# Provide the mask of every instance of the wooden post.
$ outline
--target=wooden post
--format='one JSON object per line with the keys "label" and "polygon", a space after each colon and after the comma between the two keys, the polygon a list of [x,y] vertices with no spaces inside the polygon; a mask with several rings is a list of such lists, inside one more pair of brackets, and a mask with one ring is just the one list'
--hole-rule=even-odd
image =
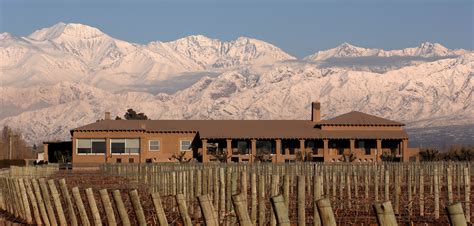
{"label": "wooden post", "polygon": [[395,208],[394,213],[398,215],[399,214],[400,204],[400,197],[401,193],[400,182],[400,175],[399,168],[395,168],[395,174],[394,178],[395,182]]}
{"label": "wooden post", "polygon": [[39,184],[41,189],[43,198],[51,225],[57,225],[57,222],[55,217],[54,210],[51,203],[50,198],[50,197],[46,183],[44,178],[40,178],[39,180]]}
{"label": "wooden post", "polygon": [[166,217],[162,204],[161,198],[158,192],[154,192],[156,193],[151,194],[152,197],[155,210],[158,219],[158,223],[160,226],[164,226],[168,225],[168,221],[167,221]]}
{"label": "wooden post", "polygon": [[72,187],[72,193],[75,200],[75,202],[79,212],[82,224],[82,225],[87,226],[91,225],[88,219],[87,213],[82,200],[78,187],[74,187],[73,189]]}
{"label": "wooden post", "polygon": [[467,222],[463,212],[462,205],[460,202],[453,204],[446,207],[447,212],[448,214],[448,218],[452,226],[467,226]]}
{"label": "wooden post", "polygon": [[374,209],[377,219],[378,224],[381,226],[394,226],[398,225],[396,221],[395,215],[390,201],[386,201],[386,202],[374,204]]}
{"label": "wooden post", "polygon": [[258,185],[259,183],[258,190],[258,195],[259,193],[258,200],[258,225],[261,226],[266,225],[265,218],[265,214],[266,210],[265,205],[265,176],[261,175],[259,177]]}
{"label": "wooden post", "polygon": [[247,203],[246,196],[245,196],[241,193],[242,194],[233,195],[232,198],[233,203],[234,207],[237,217],[239,225],[244,226],[251,226],[253,225],[248,213],[247,208]]}
{"label": "wooden post", "polygon": [[33,224],[33,220],[31,211],[29,203],[25,186],[23,179],[18,179],[22,200],[24,204],[24,209],[26,217],[26,220],[27,224]]}
{"label": "wooden post", "polygon": [[420,212],[420,216],[424,216],[424,181],[423,168],[420,168],[419,175],[419,202],[420,208],[419,206]]}
{"label": "wooden post", "polygon": [[219,222],[222,222],[224,218],[226,208],[225,203],[226,198],[225,187],[226,189],[225,182],[225,168],[220,168],[219,171],[219,184],[220,192],[219,190],[220,195],[219,212]]}
{"label": "wooden post", "polygon": [[77,226],[78,224],[73,204],[67,187],[66,184],[66,182],[64,178],[63,178],[59,180],[59,182],[61,191],[66,203],[68,211],[69,219],[70,222],[67,222],[72,226]]}
{"label": "wooden post", "polygon": [[447,179],[447,187],[448,203],[449,205],[453,203],[453,199],[452,184],[452,179],[451,170],[448,165],[446,169]]}
{"label": "wooden post", "polygon": [[208,226],[218,226],[218,218],[214,208],[212,204],[212,201],[208,195],[201,195],[197,197],[204,217],[205,225]]}
{"label": "wooden post", "polygon": [[[202,180],[203,174],[202,176],[203,171],[199,170],[197,170],[196,173],[196,182],[195,193],[195,197],[197,197],[201,195],[202,193]],[[201,216],[201,211],[199,206],[198,204],[194,210],[194,216],[195,220],[199,219]]]}
{"label": "wooden post", "polygon": [[104,209],[106,214],[107,220],[107,225],[117,225],[115,217],[113,208],[109,197],[107,189],[100,189],[99,192]]}
{"label": "wooden post", "polygon": [[332,209],[329,199],[326,198],[324,199],[317,200],[317,205],[320,216],[322,225],[327,226],[337,226],[333,210]]}
{"label": "wooden post", "polygon": [[[42,225],[41,215],[40,214],[38,205],[37,200],[34,193],[31,185],[29,180],[27,179],[23,179],[28,196],[31,201],[32,208],[33,210],[33,214],[35,221],[37,225]],[[4,209],[5,211],[5,208]]]}
{"label": "wooden post", "polygon": [[129,194],[133,207],[137,220],[138,224],[141,226],[146,226],[146,221],[142,206],[141,207],[140,201],[137,190],[133,190],[129,192]]}
{"label": "wooden post", "polygon": [[298,176],[298,180],[297,184],[298,188],[297,198],[298,212],[298,226],[299,224],[301,226],[306,225],[305,210],[305,177],[303,176]]}
{"label": "wooden post", "polygon": [[65,217],[61,203],[60,196],[53,179],[49,179],[51,180],[48,180],[48,183],[56,210],[57,214],[58,214],[59,222],[60,225],[67,225],[66,219]]}
{"label": "wooden post", "polygon": [[408,170],[407,179],[407,184],[408,202],[408,211],[409,216],[411,216],[412,210],[412,204],[413,200],[412,193],[412,179],[411,172],[412,171]]}
{"label": "wooden post", "polygon": [[374,190],[375,196],[375,201],[378,202],[379,200],[379,174],[377,170],[377,168],[375,168],[374,171],[374,180],[375,192]]}
{"label": "wooden post", "polygon": [[118,190],[114,190],[112,194],[113,194],[113,198],[116,205],[117,211],[121,220],[123,226],[124,225],[130,225],[130,222],[128,214],[124,204],[122,200],[120,191]]}
{"label": "wooden post", "polygon": [[385,194],[384,199],[385,197],[385,201],[390,201],[389,194],[389,171],[387,170],[385,170],[385,182],[384,186]]}
{"label": "wooden post", "polygon": [[314,226],[318,226],[321,225],[321,221],[319,213],[317,207],[317,200],[321,199],[322,182],[322,178],[320,174],[315,174],[313,180],[313,224]]}
{"label": "wooden post", "polygon": [[85,191],[86,195],[94,222],[94,225],[99,226],[103,225],[102,224],[100,214],[96,203],[92,189],[93,188],[86,188]]}
{"label": "wooden post", "polygon": [[471,212],[470,204],[471,206],[470,197],[470,193],[471,191],[470,186],[470,182],[471,178],[469,175],[469,169],[470,168],[466,167],[464,169],[464,183],[465,189],[464,187],[465,195],[465,202],[466,216],[466,220],[467,222],[471,222],[470,220],[471,216]]}
{"label": "wooden post", "polygon": [[277,224],[280,226],[291,226],[288,213],[287,203],[286,201],[282,195],[278,195],[271,198],[271,201],[275,216],[276,216]]}
{"label": "wooden post", "polygon": [[[279,176],[277,175],[272,175],[271,180],[272,178],[271,184],[272,182],[271,189],[271,197],[278,195],[279,183]],[[276,217],[274,213],[274,211],[273,210],[271,214],[270,225],[275,226],[277,222],[276,221]]]}
{"label": "wooden post", "polygon": [[188,210],[186,202],[186,200],[183,194],[177,194],[176,197],[176,199],[178,206],[179,211],[184,224],[184,226],[191,226],[192,224],[190,216],[189,218]]}
{"label": "wooden post", "polygon": [[255,172],[252,172],[251,177],[251,211],[250,218],[251,216],[252,225],[255,225],[257,221],[257,177]]}
{"label": "wooden post", "polygon": [[31,179],[30,181],[32,185],[38,204],[42,220],[45,225],[50,225],[50,223],[46,209],[43,198],[42,197],[40,188],[36,179]]}
{"label": "wooden post", "polygon": [[290,176],[286,174],[283,178],[283,198],[285,199],[286,209],[289,210],[289,203],[290,185]]}
{"label": "wooden post", "polygon": [[434,209],[435,219],[439,219],[440,214],[439,210],[440,206],[439,199],[439,180],[438,169],[439,168],[435,167],[434,172],[434,199],[435,204]]}

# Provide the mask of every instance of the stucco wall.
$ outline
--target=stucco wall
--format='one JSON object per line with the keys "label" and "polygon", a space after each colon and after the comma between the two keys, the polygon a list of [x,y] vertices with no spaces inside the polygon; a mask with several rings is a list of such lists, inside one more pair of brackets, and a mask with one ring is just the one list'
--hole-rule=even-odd
{"label": "stucco wall", "polygon": [[[102,163],[106,162],[111,163],[116,163],[119,158],[121,159],[122,163],[128,163],[132,158],[134,163],[144,163],[148,158],[158,162],[167,162],[176,161],[171,156],[180,154],[180,140],[193,140],[195,133],[148,133],[140,131],[132,132],[118,132],[74,132],[73,141],[73,156],[72,154],[73,163],[77,164],[86,163]],[[110,140],[115,138],[136,138],[140,139],[140,155],[128,154],[111,154],[110,145]],[[76,149],[77,139],[80,138],[106,139],[106,154],[78,154]],[[160,140],[160,151],[149,151],[149,140]],[[185,158],[192,158],[193,152],[188,150],[185,154]]]}

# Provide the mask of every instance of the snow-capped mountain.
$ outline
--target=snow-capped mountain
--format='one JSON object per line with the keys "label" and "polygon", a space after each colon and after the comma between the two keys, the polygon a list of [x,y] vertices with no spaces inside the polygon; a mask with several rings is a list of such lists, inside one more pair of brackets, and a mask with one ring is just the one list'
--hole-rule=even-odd
{"label": "snow-capped mountain", "polygon": [[146,45],[141,45],[127,42],[113,38],[96,28],[80,24],[71,24],[59,23],[51,27],[39,30],[26,37],[13,37],[3,33],[0,45],[0,66],[3,72],[1,80],[2,84],[7,85],[21,86],[39,84],[53,84],[63,81],[84,83],[109,90],[117,90],[130,85],[142,85],[164,80],[171,78],[185,72],[205,71],[216,68],[225,69],[238,66],[262,66],[285,60],[295,59],[273,45],[257,40],[243,37],[229,42],[223,42],[202,36],[191,36],[171,42],[153,42]]}
{"label": "snow-capped mountain", "polygon": [[319,61],[326,60],[332,58],[340,58],[371,57],[396,57],[394,56],[403,57],[439,57],[456,56],[464,54],[470,52],[465,50],[460,49],[452,50],[448,49],[440,44],[436,43],[424,42],[420,46],[412,48],[407,48],[399,50],[394,50],[372,49],[364,48],[355,46],[348,43],[344,43],[334,48],[328,50],[315,52],[316,53],[306,57],[304,59],[308,61]]}
{"label": "snow-capped mountain", "polygon": [[[450,50],[439,44],[423,43],[419,47],[396,50],[366,49],[345,43],[333,49],[318,52],[300,61],[273,45],[262,41],[243,37],[226,42],[200,35],[190,36],[170,42],[155,41],[144,45],[129,43],[109,36],[98,29],[84,25],[59,23],[51,27],[39,30],[26,37],[16,37],[7,33],[0,34],[0,125],[8,125],[22,132],[30,143],[48,140],[69,139],[69,130],[102,118],[105,110],[121,117],[129,107],[146,114],[153,119],[310,119],[310,102],[318,100],[322,103],[323,117],[327,118],[354,110],[361,111],[404,122],[411,128],[437,127],[474,124],[472,98],[474,79],[474,54],[469,50]],[[362,64],[357,60],[387,59],[383,70],[374,70],[370,67],[347,67],[328,63],[337,58],[354,64]],[[164,93],[151,93],[146,91],[159,86],[175,86],[176,92]],[[394,57],[404,60],[402,64],[396,63]]]}

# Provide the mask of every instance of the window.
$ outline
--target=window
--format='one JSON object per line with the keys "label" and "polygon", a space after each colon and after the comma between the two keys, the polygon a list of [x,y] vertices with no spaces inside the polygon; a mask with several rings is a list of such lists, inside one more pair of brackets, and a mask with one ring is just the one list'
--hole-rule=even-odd
{"label": "window", "polygon": [[183,151],[190,151],[191,145],[191,140],[181,140],[180,143],[180,150]]}
{"label": "window", "polygon": [[111,139],[111,153],[114,154],[137,154],[140,152],[139,139]]}
{"label": "window", "polygon": [[238,140],[237,145],[238,154],[249,154],[249,145],[248,141],[239,141]]}
{"label": "window", "polygon": [[149,150],[152,151],[159,151],[160,149],[160,140],[150,140],[149,143]]}
{"label": "window", "polygon": [[122,163],[122,159],[121,158],[117,158],[119,159],[116,159],[116,163]]}
{"label": "window", "polygon": [[77,153],[80,154],[104,154],[106,151],[105,139],[77,139]]}

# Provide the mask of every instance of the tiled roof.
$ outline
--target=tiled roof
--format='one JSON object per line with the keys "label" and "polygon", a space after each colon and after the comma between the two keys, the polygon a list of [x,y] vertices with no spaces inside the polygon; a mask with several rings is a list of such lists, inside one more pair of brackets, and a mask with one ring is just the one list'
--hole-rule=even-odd
{"label": "tiled roof", "polygon": [[309,120],[101,120],[101,121],[73,129],[71,133],[78,131],[132,131],[155,132],[194,132],[199,133],[200,138],[210,139],[215,138],[221,138],[248,139],[252,138],[263,139],[277,138],[286,139],[302,139],[343,138],[371,138],[394,139],[400,139],[408,137],[404,130],[357,130],[329,131],[318,128],[315,123]]}
{"label": "tiled roof", "polygon": [[394,121],[375,116],[360,112],[356,111],[353,111],[348,113],[340,115],[331,119],[327,120],[323,120],[319,123],[317,124],[324,125],[369,125],[392,126],[405,126],[403,125],[405,124]]}

